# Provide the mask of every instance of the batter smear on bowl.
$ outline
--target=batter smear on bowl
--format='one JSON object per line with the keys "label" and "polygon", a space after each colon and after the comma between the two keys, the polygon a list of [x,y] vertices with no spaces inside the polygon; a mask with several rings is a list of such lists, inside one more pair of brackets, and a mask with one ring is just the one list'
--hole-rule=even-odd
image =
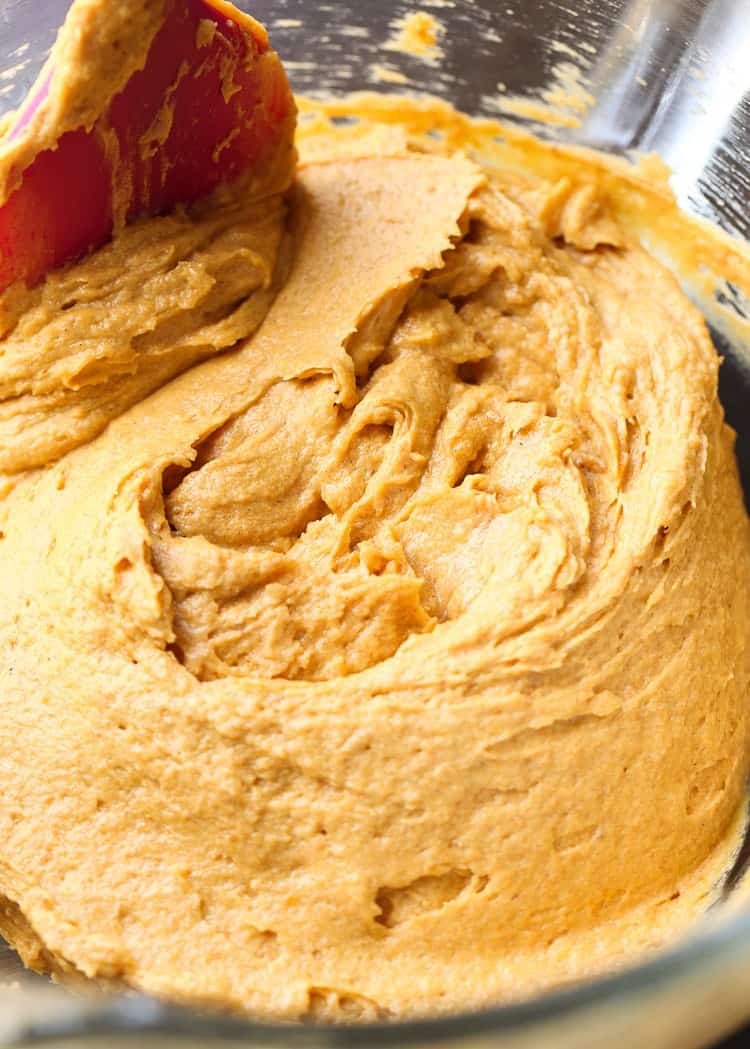
{"label": "batter smear on bowl", "polygon": [[28,288],[16,281],[3,295],[0,352],[0,688],[1,692],[0,927],[29,965],[268,1017],[364,1021],[483,1006],[618,966],[684,931],[703,909],[733,853],[748,766],[750,536],[728,430],[717,397],[718,360],[703,320],[671,274],[641,246],[610,181],[582,154],[565,177],[482,163],[467,119],[465,150],[415,134],[448,110],[402,101],[402,115],[336,130],[320,115],[302,125],[300,164],[271,183],[232,185],[189,209],[125,224],[106,245]]}

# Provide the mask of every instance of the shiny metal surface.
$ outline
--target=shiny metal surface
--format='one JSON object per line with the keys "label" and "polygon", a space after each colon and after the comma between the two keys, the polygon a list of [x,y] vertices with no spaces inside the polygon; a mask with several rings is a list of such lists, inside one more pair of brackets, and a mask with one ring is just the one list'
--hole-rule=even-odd
{"label": "shiny metal surface", "polygon": [[[750,237],[750,0],[422,0],[417,6],[398,0],[348,0],[314,3],[309,0],[247,0],[240,4],[269,25],[273,42],[287,63],[296,90],[308,94],[374,89],[390,92],[416,91],[439,95],[470,113],[497,116],[502,93],[536,101],[562,71],[593,98],[576,127],[533,126],[541,135],[623,153],[634,150],[657,151],[674,171],[673,185],[682,205],[734,233]],[[520,1049],[697,1049],[750,1016],[750,913],[717,907],[689,941],[625,973],[508,1007],[442,1021],[353,1029],[271,1027],[200,1015],[130,995],[118,999],[76,996],[24,971],[11,951],[0,948],[0,1046],[156,1046],[208,1047],[231,1044],[301,1047],[433,1047]],[[0,113],[19,104],[32,83],[68,7],[68,0],[0,0]],[[738,448],[746,491],[750,494],[750,349],[714,336],[727,360],[721,376],[721,396],[740,437]],[[446,28],[440,39],[443,58],[436,64],[388,49],[395,21],[416,7],[432,12]],[[725,894],[731,906],[732,888],[748,864],[750,849],[744,850]],[[407,76],[406,86],[379,81],[378,66]],[[729,286],[725,294],[738,313],[747,308]]]}

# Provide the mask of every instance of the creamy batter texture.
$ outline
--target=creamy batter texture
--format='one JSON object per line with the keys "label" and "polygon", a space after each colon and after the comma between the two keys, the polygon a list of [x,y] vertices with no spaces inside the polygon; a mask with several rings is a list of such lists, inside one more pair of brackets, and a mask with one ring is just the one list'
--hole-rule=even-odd
{"label": "creamy batter texture", "polygon": [[672,938],[699,914],[731,855],[748,767],[750,532],[716,388],[718,361],[703,320],[666,269],[644,251],[594,166],[581,157],[559,178],[484,163],[413,133],[430,109],[402,102],[402,117],[337,131],[319,116],[304,125],[294,189],[258,201],[229,193],[195,213],[145,220],[33,291],[6,292],[0,360],[0,652],[2,796],[0,807],[0,927],[32,965],[270,1017],[346,1020],[383,1019],[481,1006],[610,968]]}

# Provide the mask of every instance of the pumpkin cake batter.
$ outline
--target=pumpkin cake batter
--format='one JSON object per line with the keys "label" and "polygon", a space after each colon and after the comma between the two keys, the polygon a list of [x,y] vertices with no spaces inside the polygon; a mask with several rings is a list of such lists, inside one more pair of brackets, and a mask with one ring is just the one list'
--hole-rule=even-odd
{"label": "pumpkin cake batter", "polygon": [[442,1012],[487,1004],[612,967],[674,937],[699,914],[732,853],[748,764],[750,539],[732,448],[717,397],[718,361],[703,321],[670,273],[646,253],[584,158],[562,179],[483,167],[468,155],[413,140],[393,122],[357,130],[307,126],[293,190],[256,199],[229,192],[194,212],[137,222],[89,258],[49,276],[40,288],[5,293],[0,361],[0,655],[2,790],[0,809],[0,927],[31,966],[271,1017],[360,1020]]}

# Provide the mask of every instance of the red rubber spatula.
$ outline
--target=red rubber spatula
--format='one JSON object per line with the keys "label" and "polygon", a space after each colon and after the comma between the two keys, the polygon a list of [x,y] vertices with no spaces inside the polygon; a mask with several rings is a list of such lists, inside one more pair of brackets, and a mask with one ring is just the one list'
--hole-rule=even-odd
{"label": "red rubber spatula", "polygon": [[[223,182],[245,176],[280,187],[292,177],[295,107],[283,66],[269,45],[264,26],[223,0],[76,0],[45,68],[0,144],[0,293],[19,280],[32,287],[49,271],[106,243],[115,228],[143,214],[162,213],[205,196]],[[86,83],[81,71],[88,60],[101,73]],[[146,43],[127,29],[136,25],[136,14],[142,18]],[[133,53],[139,46],[143,54],[133,70]]]}

